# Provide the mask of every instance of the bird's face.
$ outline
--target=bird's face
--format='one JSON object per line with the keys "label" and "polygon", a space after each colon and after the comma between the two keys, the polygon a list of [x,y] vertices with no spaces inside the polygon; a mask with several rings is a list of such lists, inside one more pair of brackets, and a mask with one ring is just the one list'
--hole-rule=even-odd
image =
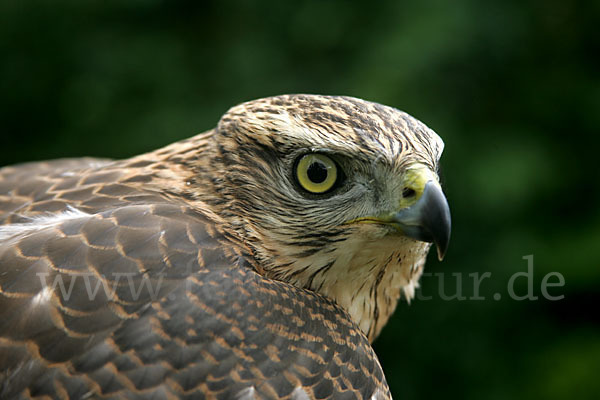
{"label": "bird's face", "polygon": [[[436,173],[444,143],[434,132],[410,116],[392,108],[352,98],[296,95],[270,98],[247,103],[233,108],[221,120],[216,135],[223,178],[221,185],[223,195],[230,199],[231,221],[252,248],[268,276],[316,291],[335,300],[346,309],[371,339],[375,337],[393,310],[402,291],[411,297],[431,242],[436,243],[439,257],[443,257],[449,241],[450,227],[449,209]],[[367,297],[372,298],[374,306],[364,304]]]}

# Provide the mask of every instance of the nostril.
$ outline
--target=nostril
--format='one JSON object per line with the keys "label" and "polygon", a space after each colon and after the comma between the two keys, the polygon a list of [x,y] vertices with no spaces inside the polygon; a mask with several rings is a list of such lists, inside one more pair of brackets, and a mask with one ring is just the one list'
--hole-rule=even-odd
{"label": "nostril", "polygon": [[415,196],[416,194],[415,190],[411,188],[404,188],[402,192],[402,196],[405,198],[410,198]]}

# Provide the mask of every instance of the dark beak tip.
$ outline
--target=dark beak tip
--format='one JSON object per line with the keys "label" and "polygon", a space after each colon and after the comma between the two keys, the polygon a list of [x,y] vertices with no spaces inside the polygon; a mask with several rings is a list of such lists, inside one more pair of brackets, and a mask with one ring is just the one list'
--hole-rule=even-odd
{"label": "dark beak tip", "polygon": [[449,240],[444,243],[436,243],[437,252],[438,258],[439,261],[443,261],[447,251],[449,243]]}
{"label": "dark beak tip", "polygon": [[428,183],[426,187],[426,191],[429,197],[429,213],[425,223],[431,234],[434,242],[437,248],[437,252],[439,261],[443,260],[449,246],[451,231],[451,219],[450,210],[446,199],[442,191],[437,187]]}
{"label": "dark beak tip", "polygon": [[446,208],[446,212],[443,218],[443,228],[441,228],[441,234],[437,238],[436,244],[437,249],[439,262],[443,260],[447,252],[449,246],[451,233],[451,219],[450,215],[449,208]]}
{"label": "dark beak tip", "polygon": [[451,218],[449,206],[447,200],[439,186],[431,182],[428,182],[420,198],[415,205],[396,213],[395,220],[402,228],[405,235],[419,241],[434,243],[437,248],[438,259],[442,261],[446,254],[449,244],[451,232]]}

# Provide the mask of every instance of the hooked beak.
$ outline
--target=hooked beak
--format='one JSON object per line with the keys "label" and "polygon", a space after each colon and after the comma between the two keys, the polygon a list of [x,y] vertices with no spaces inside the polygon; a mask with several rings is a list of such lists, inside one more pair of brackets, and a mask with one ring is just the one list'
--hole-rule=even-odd
{"label": "hooked beak", "polygon": [[432,181],[427,182],[419,199],[412,206],[403,209],[391,215],[389,222],[396,226],[407,236],[420,241],[436,243],[438,255],[438,259],[442,260],[448,248],[451,230],[451,220],[449,207],[446,198],[438,184]]}
{"label": "hooked beak", "polygon": [[[426,165],[415,164],[404,173],[402,185],[403,193],[396,210],[375,216],[367,216],[348,221],[348,223],[362,223],[386,225],[402,235],[419,241],[435,243],[439,261],[443,259],[448,248],[451,230],[451,220],[449,206],[438,182],[437,177]],[[404,195],[405,190],[412,194]]]}

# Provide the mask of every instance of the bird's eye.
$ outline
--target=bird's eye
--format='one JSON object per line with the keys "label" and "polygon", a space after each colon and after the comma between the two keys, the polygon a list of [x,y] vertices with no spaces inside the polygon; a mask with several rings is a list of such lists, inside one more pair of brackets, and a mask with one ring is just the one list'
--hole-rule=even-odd
{"label": "bird's eye", "polygon": [[338,180],[338,172],[336,163],[330,158],[322,154],[312,153],[303,155],[296,164],[296,177],[301,187],[311,193],[316,194],[322,194],[332,189]]}

